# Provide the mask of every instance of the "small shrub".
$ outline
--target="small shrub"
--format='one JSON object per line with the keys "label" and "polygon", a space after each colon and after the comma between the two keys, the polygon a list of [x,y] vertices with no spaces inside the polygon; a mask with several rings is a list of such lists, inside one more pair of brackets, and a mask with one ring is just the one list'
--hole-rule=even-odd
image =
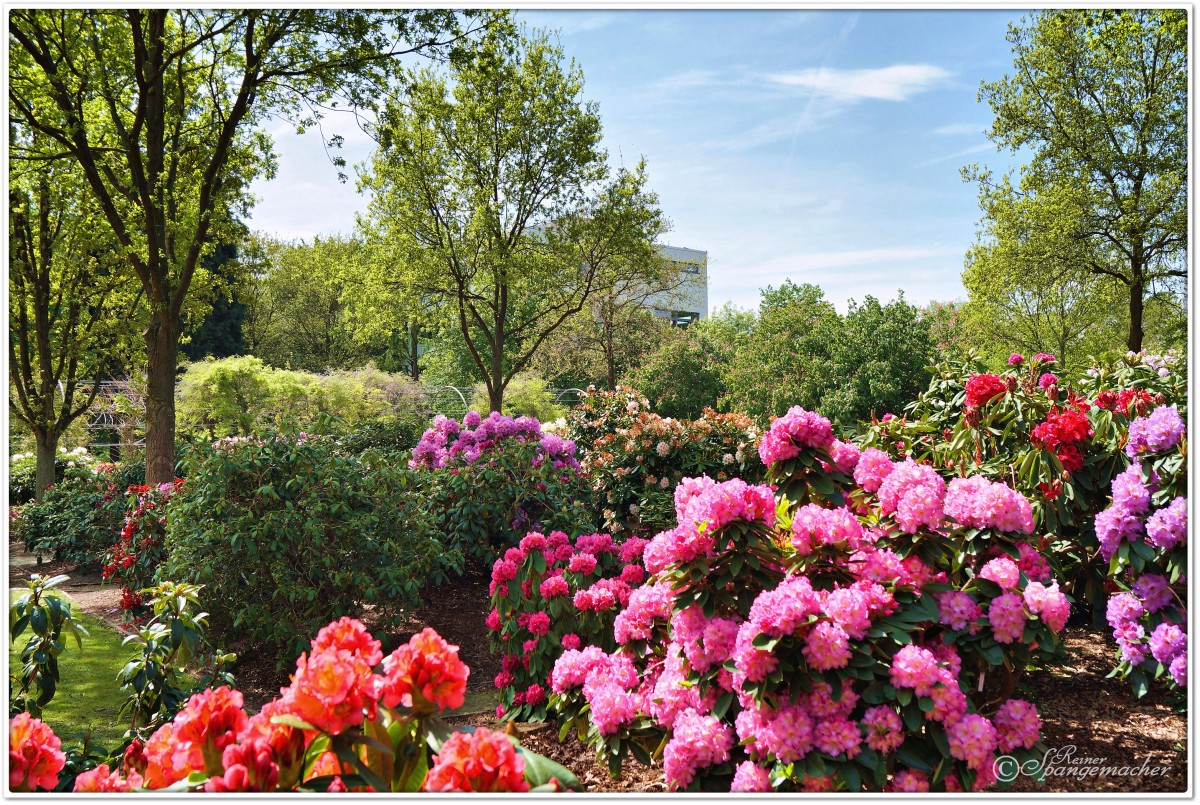
{"label": "small shrub", "polygon": [[145,485],[129,487],[128,510],[116,541],[105,555],[102,576],[105,580],[115,580],[122,588],[120,606],[125,617],[132,620],[140,620],[147,612],[144,590],[152,586],[156,571],[166,556],[165,543],[168,505],[184,485],[183,479],[178,478],[171,482],[152,487]]}
{"label": "small shrub", "polygon": [[204,586],[214,634],[226,645],[236,639],[277,651],[281,662],[303,649],[305,637],[330,618],[361,613],[370,605],[382,628],[394,627],[402,609],[415,605],[425,584],[437,583],[462,560],[447,538],[433,528],[422,511],[424,496],[417,486],[417,474],[389,463],[374,469],[340,453],[331,438],[269,433],[261,437],[219,440],[209,448],[197,447],[190,458],[188,482],[170,508],[165,559],[158,578]]}
{"label": "small shrub", "polygon": [[419,471],[420,484],[434,527],[451,549],[489,564],[498,552],[515,545],[527,530],[588,530],[592,519],[588,486],[575,457],[575,444],[554,434],[544,434],[537,419],[508,417],[492,411],[486,418],[470,410],[461,423],[439,415],[413,451],[410,466]]}
{"label": "small shrub", "polygon": [[760,480],[765,469],[754,453],[759,431],[750,418],[735,414],[719,414],[709,408],[693,421],[660,417],[646,409],[645,400],[624,386],[613,392],[589,390],[568,417],[567,434],[582,446],[581,463],[603,507],[604,526],[617,535],[628,530],[648,536],[671,526],[674,518],[672,490],[684,478],[706,475],[721,481],[734,477],[750,480]]}
{"label": "small shrub", "polygon": [[[514,376],[505,390],[502,414],[513,417],[528,417],[544,422],[551,422],[566,415],[567,407],[556,402],[547,381],[533,372],[522,372]],[[471,409],[479,411],[489,410],[489,402],[485,385],[477,384],[471,399]]]}
{"label": "small shrub", "polygon": [[48,593],[55,587],[69,578],[64,575],[47,578],[35,573],[26,583],[28,591],[13,602],[10,608],[11,638],[14,642],[28,630],[31,634],[20,654],[21,668],[14,677],[10,676],[10,717],[26,711],[36,717],[55,695],[60,678],[57,658],[65,650],[64,635],[73,635],[78,648],[82,651],[82,638],[88,634],[85,628],[73,619],[70,602]]}
{"label": "small shrub", "polygon": [[[9,470],[9,505],[20,505],[33,500],[36,495],[36,454],[32,452],[14,454],[10,457]],[[93,469],[99,461],[82,446],[69,452],[65,447],[60,447],[55,459],[55,483],[61,483],[70,469]]]}
{"label": "small shrub", "polygon": [[411,451],[428,425],[428,418],[421,414],[416,413],[406,416],[385,416],[364,421],[354,426],[346,426],[336,439],[347,454],[359,454],[369,450],[376,450],[385,453],[397,453]]}
{"label": "small shrub", "polygon": [[77,563],[86,570],[100,566],[105,553],[112,545],[121,528],[126,504],[123,486],[118,485],[115,465],[97,464],[94,469],[82,467],[68,467],[62,480],[45,491],[41,502],[30,501],[22,507],[18,518],[12,521],[14,535],[19,536],[28,551]]}

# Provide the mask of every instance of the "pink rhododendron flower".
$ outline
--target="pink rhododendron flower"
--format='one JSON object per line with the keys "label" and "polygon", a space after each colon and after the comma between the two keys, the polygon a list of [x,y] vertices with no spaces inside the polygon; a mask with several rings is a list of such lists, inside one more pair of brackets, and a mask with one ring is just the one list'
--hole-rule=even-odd
{"label": "pink rhododendron flower", "polygon": [[876,492],[880,486],[893,469],[893,465],[887,453],[875,448],[867,448],[862,451],[853,474],[855,482],[867,492]]}
{"label": "pink rhododendron flower", "polygon": [[992,764],[992,757],[997,747],[998,738],[996,729],[989,720],[979,714],[968,714],[949,726],[946,730],[951,755],[957,759],[965,761],[971,769],[978,771]]}
{"label": "pink rhododendron flower", "polygon": [[525,759],[519,754],[503,732],[495,732],[480,726],[472,733],[455,732],[447,739],[434,759],[423,786],[423,791],[448,792],[524,792],[530,789],[529,783],[524,777]]}
{"label": "pink rhododendron flower", "polygon": [[734,742],[733,729],[714,716],[701,714],[693,710],[686,710],[675,719],[672,735],[663,751],[663,769],[668,786],[675,790],[686,788],[692,781],[698,769],[728,761]]}
{"label": "pink rhododendron flower", "polygon": [[448,644],[434,629],[426,628],[412,637],[407,644],[400,646],[383,661],[382,701],[390,709],[402,704],[419,712],[430,712],[456,708],[463,705],[469,668],[458,657],[458,646]]}
{"label": "pink rhododendron flower", "polygon": [[807,411],[799,406],[793,406],[784,416],[776,418],[762,438],[759,448],[759,454],[764,465],[769,466],[777,462],[793,458],[798,455],[803,446],[818,448],[829,446],[833,439],[832,429],[830,421],[815,413]]}
{"label": "pink rhododendron flower", "polygon": [[992,600],[987,613],[988,620],[992,627],[994,638],[997,642],[1007,644],[1019,641],[1023,633],[1026,619],[1024,612],[1024,601],[1020,594],[1013,592],[1006,592]]}
{"label": "pink rhododendron flower", "polygon": [[1059,590],[1057,581],[1053,581],[1049,587],[1045,586],[1038,582],[1030,582],[1024,591],[1023,596],[1025,604],[1034,615],[1036,615],[1056,633],[1062,631],[1066,624],[1070,613],[1070,605],[1065,595]]}
{"label": "pink rhododendron flower", "polygon": [[808,633],[803,650],[803,654],[809,666],[817,671],[823,671],[846,667],[851,655],[847,633],[835,623],[824,621],[815,625]]}
{"label": "pink rhododendron flower", "polygon": [[221,774],[222,755],[226,747],[235,743],[239,734],[245,729],[248,723],[248,716],[242,707],[243,694],[226,686],[221,686],[194,694],[175,718],[172,739],[177,747],[176,751],[187,751],[186,747],[193,747],[199,751],[202,762],[201,767],[193,770],[202,770],[211,775]]}
{"label": "pink rhododendron flower", "polygon": [[999,707],[993,719],[996,728],[998,740],[997,746],[1001,752],[1008,753],[1020,747],[1032,748],[1039,738],[1041,723],[1036,707],[1030,702],[1019,699],[1009,699]]}
{"label": "pink rhododendron flower", "polygon": [[745,761],[736,767],[730,790],[732,792],[767,792],[772,790],[769,770],[749,761]]}
{"label": "pink rhododendron flower", "polygon": [[10,790],[16,792],[26,792],[38,790],[52,790],[57,786],[60,772],[65,764],[65,755],[61,750],[61,742],[48,725],[26,713],[21,713],[10,720],[10,753],[9,758]]}
{"label": "pink rhododendron flower", "polygon": [[1004,590],[1013,590],[1019,582],[1020,570],[1016,563],[1006,557],[999,557],[986,563],[979,572],[979,577],[996,583]]}
{"label": "pink rhododendron flower", "polygon": [[906,533],[915,533],[923,526],[936,529],[943,519],[943,501],[945,493],[945,483],[932,467],[918,464],[910,458],[894,465],[894,469],[881,484],[878,494],[883,514],[894,514],[896,521]]}
{"label": "pink rhododendron flower", "polygon": [[101,764],[94,769],[80,773],[76,778],[73,791],[77,793],[105,793],[109,792],[118,793],[130,792],[135,784],[122,777],[119,770],[111,770],[107,764]]}
{"label": "pink rhododendron flower", "polygon": [[955,630],[961,631],[974,624],[982,613],[982,609],[968,593],[956,590],[944,592],[938,595],[939,609],[939,622]]}
{"label": "pink rhododendron flower", "polygon": [[904,728],[900,717],[891,707],[884,705],[878,705],[867,709],[862,718],[862,723],[866,729],[866,742],[869,747],[884,754],[892,752],[901,746],[905,738]]}
{"label": "pink rhododendron flower", "polygon": [[931,789],[927,776],[921,772],[907,769],[903,769],[896,772],[891,783],[887,789],[891,791],[915,793],[920,792],[927,792]]}
{"label": "pink rhododendron flower", "polygon": [[928,696],[938,681],[938,663],[932,652],[925,648],[911,644],[902,647],[893,657],[890,673],[891,682],[896,687],[912,688],[918,696]]}
{"label": "pink rhododendron flower", "polygon": [[223,773],[208,780],[203,789],[207,792],[263,792],[276,790],[279,780],[279,765],[275,762],[270,744],[263,739],[256,739],[228,746],[223,753]]}

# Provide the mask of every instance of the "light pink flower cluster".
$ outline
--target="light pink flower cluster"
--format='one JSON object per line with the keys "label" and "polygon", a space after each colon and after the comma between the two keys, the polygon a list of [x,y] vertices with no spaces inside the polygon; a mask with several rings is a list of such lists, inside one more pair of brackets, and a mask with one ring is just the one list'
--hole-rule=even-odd
{"label": "light pink flower cluster", "polygon": [[947,488],[944,501],[945,514],[968,528],[990,528],[1003,532],[1033,533],[1032,509],[1028,500],[1020,493],[1001,482],[993,482],[980,475],[967,478],[956,478],[951,480]]}
{"label": "light pink flower cluster", "polygon": [[716,533],[723,527],[736,520],[761,523],[769,528],[774,525],[776,514],[773,490],[767,486],[754,486],[737,479],[719,483],[704,479],[685,479],[689,490],[682,494],[676,489],[678,525],[655,536],[643,549],[643,562],[648,573],[657,573],[671,564],[688,562],[701,556],[709,555],[716,546]]}
{"label": "light pink flower cluster", "polygon": [[858,447],[852,443],[843,442],[838,439],[834,439],[829,446],[828,450],[833,461],[832,465],[824,461],[820,462],[822,467],[827,473],[835,471],[845,475],[850,475],[855,469],[861,457],[861,453]]}
{"label": "light pink flower cluster", "polygon": [[943,501],[946,490],[946,484],[932,467],[918,464],[910,458],[901,463],[896,463],[893,470],[882,483],[878,491],[881,514],[893,514],[901,529],[907,533],[915,533],[923,526],[936,530],[943,520]]}
{"label": "light pink flower cluster", "polygon": [[887,477],[893,470],[894,466],[888,454],[881,450],[874,448],[866,448],[861,454],[853,475],[855,482],[863,489],[868,492],[876,492]]}
{"label": "light pink flower cluster", "polygon": [[829,420],[815,413],[807,411],[799,406],[794,406],[783,416],[775,419],[763,437],[759,447],[760,458],[766,466],[798,456],[803,447],[827,448],[833,440],[832,428]]}
{"label": "light pink flower cluster", "polygon": [[1027,585],[1023,593],[1024,602],[1029,611],[1038,617],[1055,633],[1061,632],[1065,628],[1070,612],[1070,604],[1065,595],[1059,590],[1057,581],[1053,581],[1048,587],[1039,582],[1031,581]]}
{"label": "light pink flower cluster", "polygon": [[649,640],[656,622],[664,622],[670,617],[674,599],[673,592],[668,584],[658,583],[640,587],[631,593],[626,608],[617,615],[614,624],[614,636],[618,644],[625,644],[635,640]]}
{"label": "light pink flower cluster", "polygon": [[848,507],[826,508],[817,504],[810,503],[797,509],[793,516],[792,529],[792,544],[799,555],[804,556],[810,554],[816,546],[846,543],[848,550],[852,552],[858,550],[867,544],[864,538],[864,531],[856,515]]}
{"label": "light pink flower cluster", "polygon": [[675,722],[672,737],[665,747],[663,755],[663,767],[668,786],[676,790],[686,788],[693,780],[698,769],[718,764],[729,760],[734,741],[733,730],[717,717],[690,710],[680,713]]}
{"label": "light pink flower cluster", "polygon": [[733,654],[740,625],[739,621],[718,616],[707,618],[699,606],[692,605],[674,614],[671,621],[672,640],[683,647],[684,654],[692,670],[702,674],[723,663]]}
{"label": "light pink flower cluster", "polygon": [[1020,640],[1024,631],[1026,619],[1024,608],[1024,601],[1021,594],[1009,591],[991,600],[987,613],[987,618],[993,629],[993,636],[998,643],[1009,644]]}
{"label": "light pink flower cluster", "polygon": [[1000,586],[1005,591],[1013,590],[1019,583],[1020,570],[1017,564],[1007,557],[1001,557],[991,560],[985,564],[978,574],[980,578],[992,581]]}

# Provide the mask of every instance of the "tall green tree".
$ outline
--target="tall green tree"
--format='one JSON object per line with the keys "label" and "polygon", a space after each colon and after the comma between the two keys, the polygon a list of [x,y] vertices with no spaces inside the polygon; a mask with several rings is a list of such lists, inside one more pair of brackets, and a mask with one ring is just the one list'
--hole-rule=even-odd
{"label": "tall green tree", "polygon": [[204,282],[201,260],[214,243],[225,242],[235,219],[251,203],[245,189],[253,177],[270,174],[273,168],[270,138],[255,126],[273,114],[312,124],[326,107],[372,107],[399,70],[401,54],[455,55],[464,35],[460,16],[450,11],[357,11],[346,9],[57,8],[12,10],[9,16],[9,116],[54,144],[42,157],[64,159],[78,166],[121,254],[136,275],[149,309],[143,333],[147,351],[147,482],[169,481],[174,471],[174,385],[179,339],[191,290]]}
{"label": "tall green tree", "polygon": [[28,426],[36,442],[36,499],[40,500],[45,487],[54,481],[54,464],[59,440],[73,422],[86,414],[99,390],[101,380],[118,364],[133,335],[127,323],[134,314],[139,299],[128,292],[128,268],[114,253],[112,241],[78,177],[62,163],[15,160],[10,163],[9,216],[9,409],[14,418]]}
{"label": "tall green tree", "polygon": [[387,263],[388,283],[414,307],[422,303],[455,322],[494,410],[500,410],[509,380],[526,368],[548,337],[582,309],[631,242],[631,225],[652,237],[659,217],[638,173],[622,174],[610,180],[596,103],[583,101],[583,75],[546,36],[498,28],[490,30],[470,59],[451,65],[449,76],[426,70],[415,73],[403,96],[394,97],[380,118],[378,150],[362,174],[360,186],[371,191],[370,227],[388,242],[395,259]]}
{"label": "tall green tree", "polygon": [[[1183,9],[1063,9],[1036,13],[1007,32],[1014,56],[1014,72],[995,82],[983,82],[979,97],[990,105],[995,117],[989,137],[1009,150],[1027,149],[1032,155],[1017,181],[995,180],[986,169],[968,167],[964,176],[979,183],[984,220],[982,239],[1002,246],[1007,238],[1025,236],[1024,248],[1008,250],[1012,272],[1041,275],[1060,282],[1083,272],[1107,278],[1125,289],[1128,311],[1127,349],[1140,351],[1144,337],[1144,300],[1153,292],[1178,288],[1186,276],[1187,214],[1187,12]],[[1053,283],[1040,280],[1034,287],[1051,288]]]}

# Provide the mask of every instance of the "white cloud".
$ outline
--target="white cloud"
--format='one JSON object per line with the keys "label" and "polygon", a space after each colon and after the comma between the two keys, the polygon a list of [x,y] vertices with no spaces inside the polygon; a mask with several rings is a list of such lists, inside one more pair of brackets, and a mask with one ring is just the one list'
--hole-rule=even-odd
{"label": "white cloud", "polygon": [[788,73],[778,73],[765,76],[766,80],[775,84],[811,89],[817,94],[843,101],[852,101],[864,99],[903,101],[915,94],[935,87],[950,76],[949,72],[933,65],[911,64],[902,64],[882,68],[848,70],[829,68],[810,68]]}
{"label": "white cloud", "polygon": [[938,163],[973,154],[996,149],[996,144],[988,142],[980,144],[945,155],[924,161],[916,164],[915,167],[922,167]]}

